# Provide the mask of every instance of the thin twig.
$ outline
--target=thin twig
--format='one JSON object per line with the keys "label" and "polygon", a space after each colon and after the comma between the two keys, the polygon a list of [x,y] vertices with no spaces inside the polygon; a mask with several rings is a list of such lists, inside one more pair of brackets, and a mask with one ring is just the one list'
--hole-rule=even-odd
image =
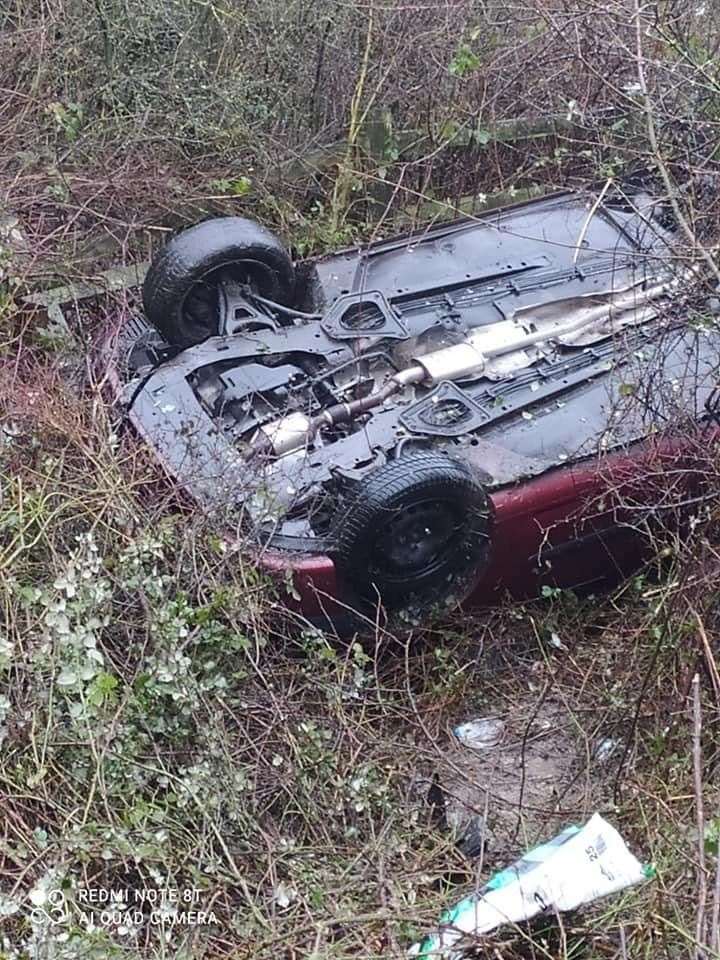
{"label": "thin twig", "polygon": [[620,924],[619,928],[620,946],[621,956],[622,960],[628,960],[627,946],[625,930],[624,925]]}
{"label": "thin twig", "polygon": [[612,177],[608,178],[601,191],[592,205],[586,218],[583,224],[576,244],[576,248],[573,257],[573,264],[577,263],[580,252],[591,222],[598,208],[602,202],[609,188],[613,181]]}
{"label": "thin twig", "polygon": [[699,613],[695,610],[695,617],[698,627],[707,666],[713,688],[713,692],[715,697],[716,705],[720,708],[720,677],[714,655],[710,645],[704,625]]}
{"label": "thin twig", "polygon": [[715,880],[711,918],[710,952],[713,958],[720,954],[720,840],[718,840],[715,852],[716,860]]}
{"label": "thin twig", "polygon": [[667,166],[661,154],[657,138],[653,109],[648,90],[644,66],[644,59],[641,28],[643,8],[639,0],[635,0],[636,58],[637,74],[646,122],[646,130],[653,160],[660,174],[673,214],[691,246],[692,253],[701,257],[717,281],[720,282],[720,271],[709,253],[698,241],[687,219],[681,210]]}
{"label": "thin twig", "polygon": [[702,787],[702,746],[701,742],[702,724],[700,689],[700,677],[697,672],[692,679],[692,714],[693,718],[692,751],[696,816],[698,869],[697,885],[698,895],[696,922],[697,960],[703,960],[706,956],[706,935],[705,908],[707,897],[707,875],[704,844],[705,828],[705,820]]}
{"label": "thin twig", "polygon": [[613,802],[617,807],[620,802],[620,784],[624,767],[633,742],[648,687],[665,640],[669,632],[668,616],[665,610],[662,628],[658,634],[655,646],[639,692],[634,714],[626,737],[622,755],[619,761],[613,787]]}

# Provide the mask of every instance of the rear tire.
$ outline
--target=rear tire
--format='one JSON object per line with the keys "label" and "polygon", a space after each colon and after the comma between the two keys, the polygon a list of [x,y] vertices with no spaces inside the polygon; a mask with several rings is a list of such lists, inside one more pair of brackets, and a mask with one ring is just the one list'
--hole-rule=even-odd
{"label": "rear tire", "polygon": [[454,595],[461,599],[489,560],[492,510],[488,495],[467,466],[443,454],[419,453],[394,460],[370,473],[338,512],[335,530],[337,567],[350,591],[364,603],[380,600],[389,612],[407,609],[417,613],[428,609]]}
{"label": "rear tire", "polygon": [[143,300],[146,316],[169,343],[183,347],[190,346],[218,333],[219,315],[218,285],[223,277],[250,284],[260,295],[284,305],[291,303],[295,284],[294,268],[290,256],[278,238],[256,222],[238,217],[209,219],[184,231],[172,239],[152,262],[143,285]]}

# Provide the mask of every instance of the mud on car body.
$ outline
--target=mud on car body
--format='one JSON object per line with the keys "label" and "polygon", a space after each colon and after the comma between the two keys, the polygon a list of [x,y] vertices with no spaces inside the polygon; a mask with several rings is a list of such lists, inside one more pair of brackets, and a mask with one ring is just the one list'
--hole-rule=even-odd
{"label": "mud on car body", "polygon": [[[339,623],[348,610],[371,616],[379,605],[396,618],[419,616],[431,608],[468,597],[484,602],[505,594],[530,595],[542,585],[594,588],[635,565],[641,548],[633,530],[613,513],[583,506],[602,490],[608,473],[636,481],[658,453],[657,430],[682,412],[704,428],[719,361],[715,330],[688,324],[682,294],[693,278],[665,210],[652,196],[640,190],[609,192],[600,203],[593,194],[565,192],[294,265],[279,239],[251,220],[224,218],[203,222],[174,237],[152,263],[143,288],[145,315],[129,318],[119,332],[111,360],[116,391],[134,428],[151,446],[166,471],[205,509],[226,512],[266,569],[293,576],[305,615]],[[659,445],[675,451],[674,439]]]}

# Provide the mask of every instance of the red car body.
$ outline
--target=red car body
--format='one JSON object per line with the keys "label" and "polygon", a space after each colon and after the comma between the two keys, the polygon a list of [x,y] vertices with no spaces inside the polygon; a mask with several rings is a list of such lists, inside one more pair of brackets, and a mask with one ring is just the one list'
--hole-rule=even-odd
{"label": "red car body", "polygon": [[[467,608],[491,607],[505,600],[525,600],[540,596],[543,587],[573,591],[581,595],[608,590],[641,568],[653,550],[646,521],[648,515],[677,527],[680,504],[700,502],[713,494],[696,496],[706,474],[707,462],[698,449],[712,450],[720,438],[720,430],[712,425],[684,440],[672,439],[638,442],[631,450],[557,468],[535,478],[504,488],[493,494],[494,520],[493,550],[489,566],[480,573],[462,605]],[[317,623],[342,622],[344,605],[337,602],[342,593],[332,558],[321,555],[297,557],[268,549],[256,557],[260,567],[276,578],[281,590],[290,575],[294,590],[285,594],[285,604]],[[654,512],[651,506],[662,499],[661,487],[675,486],[662,511]],[[624,498],[629,498],[640,508],[640,515],[633,515]],[[683,475],[680,484],[668,479],[680,469]],[[647,488],[649,481],[655,490],[655,497]],[[639,501],[638,490],[645,490]]]}

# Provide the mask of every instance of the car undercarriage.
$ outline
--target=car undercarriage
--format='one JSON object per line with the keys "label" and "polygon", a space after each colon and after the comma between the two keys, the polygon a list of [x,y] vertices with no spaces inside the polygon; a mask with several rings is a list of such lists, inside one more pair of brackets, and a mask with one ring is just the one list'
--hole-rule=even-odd
{"label": "car undercarriage", "polygon": [[[560,467],[629,446],[679,415],[700,419],[715,382],[719,354],[713,325],[689,324],[685,293],[697,282],[698,268],[682,255],[666,208],[640,189],[629,195],[619,190],[600,201],[591,194],[567,192],[298,264],[290,274],[272,239],[232,240],[232,219],[205,222],[181,235],[186,245],[160,255],[145,283],[145,314],[126,321],[115,360],[122,403],[133,426],[147,440],[165,468],[205,509],[223,512],[257,549],[331,558],[354,605],[379,599],[391,608],[465,593],[489,561],[493,536],[493,493]],[[203,245],[213,223],[215,247],[207,258]]]}

